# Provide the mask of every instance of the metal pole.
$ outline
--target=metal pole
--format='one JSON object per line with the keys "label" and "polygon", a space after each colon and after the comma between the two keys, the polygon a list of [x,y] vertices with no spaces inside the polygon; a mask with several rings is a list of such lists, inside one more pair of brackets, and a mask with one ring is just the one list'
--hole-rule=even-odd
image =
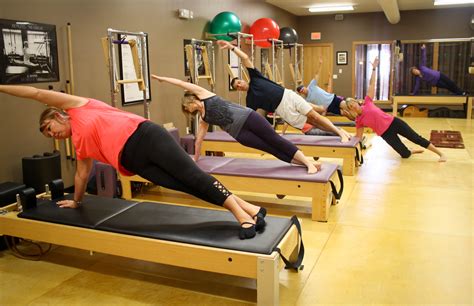
{"label": "metal pole", "polygon": [[300,61],[302,82],[304,83],[304,49],[302,44],[300,44],[301,53],[301,57]]}
{"label": "metal pole", "polygon": [[[272,70],[272,74],[273,80],[277,81],[276,80],[275,65],[275,42],[272,38],[271,43],[271,52],[272,66],[271,64]],[[275,119],[274,120],[275,122]]]}
{"label": "metal pole", "polygon": [[[193,56],[194,70],[193,83],[198,85],[199,81],[198,76],[199,75],[197,59],[196,45],[194,42],[194,40],[192,40],[193,53],[192,56]],[[196,135],[198,134],[199,124],[199,114],[200,113],[196,112],[194,124],[194,134]]]}
{"label": "metal pole", "polygon": [[113,43],[113,30],[109,28],[108,30],[109,58],[109,69],[111,96],[111,105],[116,108],[116,95],[115,90],[116,86],[115,73],[115,60]]}
{"label": "metal pole", "polygon": [[[242,79],[242,68],[241,59],[242,58],[238,57],[238,78],[241,79]],[[242,101],[242,95],[240,89],[238,92],[238,101],[239,105],[242,105],[241,99]],[[240,50],[241,42],[241,37],[240,33],[237,37],[237,46]]]}
{"label": "metal pole", "polygon": [[69,23],[67,23],[67,33],[68,47],[68,51],[69,71],[69,76],[71,89],[71,93],[69,94],[73,94],[75,93],[74,80],[73,66],[72,51],[72,41],[71,24]]}
{"label": "metal pole", "polygon": [[285,83],[284,65],[284,45],[282,40],[280,43],[280,60],[281,72],[280,70],[282,85],[286,84]]}
{"label": "metal pole", "polygon": [[[140,38],[141,46],[140,44],[141,50],[141,55],[142,73],[141,78],[143,79],[144,85],[143,95],[144,105],[144,114],[145,118],[150,119],[150,115],[149,104],[147,98],[147,92],[149,84],[148,83],[148,79],[147,75],[148,69],[148,64],[146,54],[146,47],[147,49],[146,40],[146,34],[142,33],[143,34]],[[136,77],[139,78],[139,76]]]}
{"label": "metal pole", "polygon": [[215,53],[214,46],[212,42],[209,42],[210,50],[212,50],[212,74],[213,80],[212,87],[212,91],[215,92],[215,84],[216,80],[215,75],[216,75],[215,66]]}

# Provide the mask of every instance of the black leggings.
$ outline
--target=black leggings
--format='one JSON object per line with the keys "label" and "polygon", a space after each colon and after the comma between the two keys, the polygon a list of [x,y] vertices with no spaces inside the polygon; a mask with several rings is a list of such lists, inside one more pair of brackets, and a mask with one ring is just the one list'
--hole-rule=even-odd
{"label": "black leggings", "polygon": [[463,95],[464,92],[450,79],[445,75],[442,73],[440,73],[440,78],[435,87],[444,88],[457,95]]}
{"label": "black leggings", "polygon": [[392,148],[400,154],[402,158],[407,158],[411,156],[411,152],[401,141],[398,134],[404,136],[412,142],[426,148],[430,145],[430,142],[415,132],[407,123],[396,117],[395,117],[393,121],[389,127],[381,136]]}
{"label": "black leggings", "polygon": [[273,128],[268,121],[256,112],[252,111],[248,117],[236,138],[238,142],[246,146],[254,148],[271,154],[279,159],[289,163],[292,161],[294,156],[298,149],[295,145],[275,132]]}
{"label": "black leggings", "polygon": [[121,165],[130,172],[135,173],[157,185],[191,194],[199,198],[211,203],[222,206],[225,201],[231,194],[223,185],[212,176],[202,171],[190,157],[179,145],[166,129],[149,121],[144,121],[130,137],[122,150]]}

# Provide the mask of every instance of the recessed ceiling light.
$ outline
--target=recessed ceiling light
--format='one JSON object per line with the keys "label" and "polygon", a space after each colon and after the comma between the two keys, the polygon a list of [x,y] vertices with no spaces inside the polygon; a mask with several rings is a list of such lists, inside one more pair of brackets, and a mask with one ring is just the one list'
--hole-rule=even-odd
{"label": "recessed ceiling light", "polygon": [[334,5],[332,6],[314,6],[309,8],[309,11],[312,12],[331,12],[346,11],[350,11],[354,10],[353,6],[351,5],[340,5],[338,6]]}
{"label": "recessed ceiling light", "polygon": [[434,0],[434,5],[449,5],[466,4],[474,4],[474,0]]}

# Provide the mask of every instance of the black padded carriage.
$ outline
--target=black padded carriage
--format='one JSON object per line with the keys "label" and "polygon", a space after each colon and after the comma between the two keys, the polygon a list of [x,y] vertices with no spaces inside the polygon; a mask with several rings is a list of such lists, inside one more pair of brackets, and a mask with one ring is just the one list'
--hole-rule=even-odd
{"label": "black padded carriage", "polygon": [[[55,201],[38,199],[37,206],[23,211],[17,216],[24,218],[112,232],[198,245],[262,254],[271,254],[293,223],[297,222],[297,218],[266,217],[267,225],[263,233],[259,233],[253,239],[239,240],[238,235],[240,225],[228,211],[146,202],[138,202],[87,195],[84,199],[81,207],[76,209],[59,208]],[[63,198],[71,199],[73,195],[68,195]]]}

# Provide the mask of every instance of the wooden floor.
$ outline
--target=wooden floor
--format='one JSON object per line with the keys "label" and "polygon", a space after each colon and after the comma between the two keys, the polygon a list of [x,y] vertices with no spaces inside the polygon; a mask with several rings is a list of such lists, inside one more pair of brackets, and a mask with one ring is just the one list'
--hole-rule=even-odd
{"label": "wooden floor", "polygon": [[[346,187],[341,203],[332,208],[329,223],[312,222],[308,213],[298,213],[303,220],[303,235],[306,248],[305,267],[299,274],[282,270],[280,277],[280,301],[281,305],[360,304],[374,304],[425,305],[434,304],[457,305],[472,305],[474,289],[473,280],[473,177],[474,135],[472,120],[454,119],[409,118],[406,122],[427,138],[431,129],[457,130],[462,132],[466,149],[442,149],[449,157],[448,163],[438,163],[435,155],[428,151],[404,161],[378,137],[371,138],[371,147],[365,152],[365,162],[355,177],[345,177]],[[85,251],[55,246],[41,261],[29,261],[15,258],[8,250],[0,254],[0,305],[7,305],[239,305],[252,304],[256,300],[255,283],[249,280],[193,271],[100,254],[91,255]],[[270,209],[270,213],[281,214],[281,210]]]}

